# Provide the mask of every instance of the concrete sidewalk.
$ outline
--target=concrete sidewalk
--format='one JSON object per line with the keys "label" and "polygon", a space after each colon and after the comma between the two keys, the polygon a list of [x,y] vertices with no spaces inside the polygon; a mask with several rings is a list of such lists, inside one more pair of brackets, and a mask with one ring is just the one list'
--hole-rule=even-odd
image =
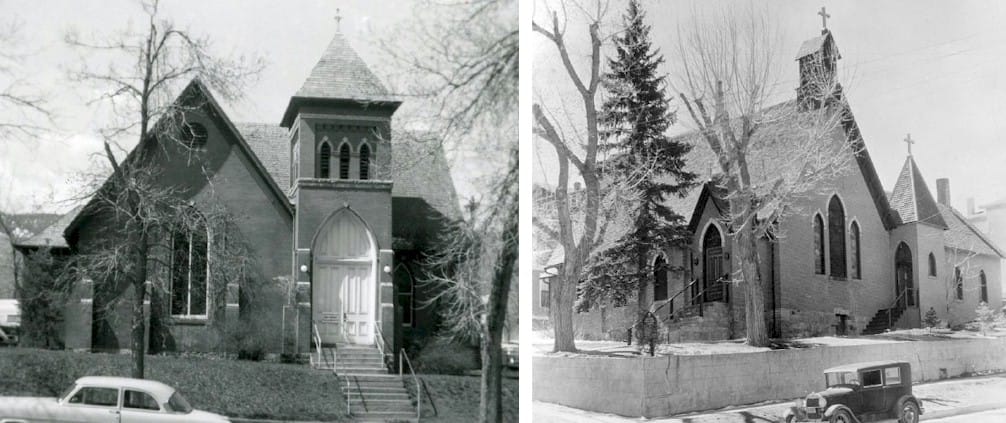
{"label": "concrete sidewalk", "polygon": [[[921,420],[929,420],[985,411],[1006,408],[1006,374],[980,377],[956,379],[915,385],[912,392],[922,401],[925,412]],[[767,404],[742,406],[691,414],[652,419],[645,419],[585,411],[548,403],[534,402],[533,416],[535,421],[563,423],[583,422],[604,423],[618,423],[637,422],[641,420],[663,423],[729,423],[778,422],[789,407],[793,405],[793,400]]]}

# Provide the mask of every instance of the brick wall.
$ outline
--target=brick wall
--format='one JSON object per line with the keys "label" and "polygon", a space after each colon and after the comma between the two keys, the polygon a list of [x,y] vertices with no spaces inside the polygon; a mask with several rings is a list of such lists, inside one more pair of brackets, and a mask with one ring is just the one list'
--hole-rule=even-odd
{"label": "brick wall", "polygon": [[[780,302],[779,316],[784,337],[833,334],[838,320],[836,313],[849,314],[852,333],[860,332],[879,309],[886,308],[893,299],[893,251],[890,246],[892,236],[885,230],[872,197],[860,172],[853,163],[853,169],[821,192],[795,204],[792,214],[784,216],[777,244],[780,263],[778,295]],[[825,246],[828,246],[828,203],[835,192],[840,196],[845,212],[847,264],[852,260],[848,239],[848,229],[853,221],[859,223],[861,238],[861,279],[852,278],[851,268],[846,278],[839,280],[831,277],[829,268],[823,276],[814,273],[813,215],[820,212],[825,224]],[[830,265],[830,254],[825,247],[826,270]]]}
{"label": "brick wall", "polygon": [[796,398],[824,389],[823,370],[829,367],[868,360],[905,360],[912,365],[912,378],[915,383],[936,380],[943,372],[947,378],[975,372],[1006,369],[1006,355],[1000,354],[1006,347],[1006,339],[973,339],[932,342],[915,342],[771,351],[759,353],[628,358],[568,357],[535,356],[532,360],[532,394],[535,401],[550,402],[585,410],[631,416],[655,417],[715,409],[726,406]]}

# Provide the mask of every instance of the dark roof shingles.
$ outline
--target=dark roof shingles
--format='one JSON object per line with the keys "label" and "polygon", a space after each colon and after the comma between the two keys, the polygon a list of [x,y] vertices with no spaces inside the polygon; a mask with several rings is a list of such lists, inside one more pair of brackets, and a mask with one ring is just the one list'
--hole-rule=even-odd
{"label": "dark roof shingles", "polygon": [[[409,132],[394,132],[392,139],[392,175],[393,186],[392,195],[396,197],[413,197],[423,199],[446,217],[455,218],[460,216],[458,200],[445,154],[439,142],[430,135],[419,135]],[[284,189],[290,186],[290,160],[287,137],[287,130],[275,124],[255,123],[237,123],[236,126],[276,183]]]}
{"label": "dark roof shingles", "polygon": [[300,89],[296,92],[295,97],[319,98],[328,98],[371,101],[389,101],[393,99],[379,79],[372,72],[341,34],[336,34]]}

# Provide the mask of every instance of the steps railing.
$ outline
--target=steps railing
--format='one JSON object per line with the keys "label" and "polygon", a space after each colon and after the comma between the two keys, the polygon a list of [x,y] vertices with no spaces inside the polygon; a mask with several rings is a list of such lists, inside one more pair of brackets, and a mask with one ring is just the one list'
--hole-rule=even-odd
{"label": "steps railing", "polygon": [[887,308],[888,322],[888,327],[889,329],[893,327],[893,311],[896,307],[902,309],[899,305],[899,300],[907,294],[908,290],[907,288],[904,288],[891,304],[891,306]]}
{"label": "steps railing", "polygon": [[[329,323],[322,321],[313,321],[312,323],[313,335],[312,335],[315,344],[317,357],[316,366],[319,367],[323,366],[325,362],[324,350],[319,328],[320,325],[325,324],[330,325],[336,323]],[[338,350],[336,346],[331,347],[332,355],[332,359],[333,373],[337,365]],[[337,324],[342,335],[345,340],[344,325],[340,324]]]}
{"label": "steps railing", "polygon": [[[657,316],[659,311],[664,307],[672,303],[674,299],[691,289],[700,280],[694,279],[679,291],[669,298],[652,303],[649,313]],[[702,298],[709,287],[703,287],[695,294],[688,298],[690,305],[697,305],[699,310],[699,316],[703,316],[704,303],[700,300],[697,304],[695,299]],[[665,318],[660,319],[660,322],[665,323],[674,319],[687,309],[683,307],[673,311]],[[632,332],[638,321],[632,327],[628,328],[628,342],[631,346]]]}
{"label": "steps railing", "polygon": [[322,354],[322,349],[320,333],[318,329],[318,326],[316,322],[312,322],[313,336],[315,343],[317,355],[317,365],[321,367],[322,359],[323,359]]}
{"label": "steps railing", "polygon": [[385,350],[385,341],[382,329],[381,328],[380,322],[375,322],[374,326],[375,338],[375,343],[378,350],[381,355],[382,361],[387,369],[388,366]]}
{"label": "steps railing", "polygon": [[404,367],[403,362],[408,365],[409,371],[413,379],[414,384],[416,387],[417,415],[417,421],[420,419],[422,402],[421,393],[422,386],[421,386],[418,378],[415,373],[412,365],[403,347],[400,351],[399,362],[399,376],[404,378]]}

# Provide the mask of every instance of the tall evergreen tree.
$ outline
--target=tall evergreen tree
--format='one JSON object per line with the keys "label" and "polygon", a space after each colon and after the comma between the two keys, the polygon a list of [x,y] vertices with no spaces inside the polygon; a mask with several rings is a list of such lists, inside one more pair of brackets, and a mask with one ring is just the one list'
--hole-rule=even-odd
{"label": "tall evergreen tree", "polygon": [[666,78],[657,68],[664,62],[663,55],[651,46],[649,25],[644,23],[645,16],[637,0],[630,0],[627,12],[623,17],[624,33],[614,38],[618,58],[608,60],[610,71],[606,74],[603,83],[609,95],[603,105],[600,120],[606,150],[611,154],[604,165],[605,179],[634,178],[639,200],[623,208],[632,218],[632,226],[614,245],[592,259],[588,278],[581,290],[580,309],[605,302],[625,303],[633,292],[637,293],[641,312],[651,299],[653,265],[652,260],[654,254],[685,242],[688,236],[683,217],[664,204],[669,196],[684,196],[693,187],[696,175],[686,170],[684,157],[691,149],[690,144],[668,137],[665,132],[676,120],[674,112],[669,110],[669,99],[665,94]]}

